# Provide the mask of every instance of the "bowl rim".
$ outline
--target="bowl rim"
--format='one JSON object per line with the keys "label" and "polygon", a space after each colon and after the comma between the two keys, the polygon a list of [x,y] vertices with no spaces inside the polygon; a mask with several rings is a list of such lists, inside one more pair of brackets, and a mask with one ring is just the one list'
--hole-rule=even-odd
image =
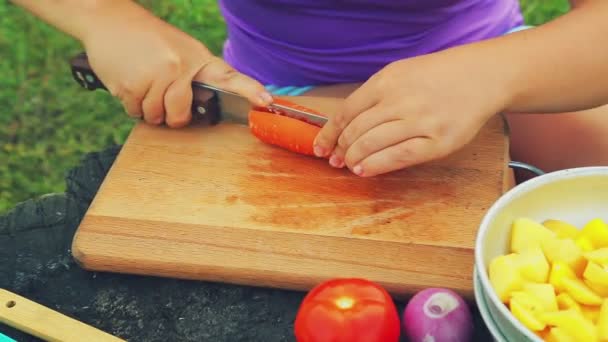
{"label": "bowl rim", "polygon": [[504,317],[528,338],[533,341],[542,342],[540,338],[526,327],[512,315],[493,289],[490,282],[486,266],[483,259],[483,244],[490,224],[506,205],[524,195],[552,182],[581,177],[590,176],[604,176],[608,177],[608,166],[590,166],[565,169],[551,172],[536,177],[517,185],[501,195],[487,211],[480,223],[475,243],[475,267],[482,286],[482,290],[487,293],[488,298]]}
{"label": "bowl rim", "polygon": [[507,340],[505,336],[501,330],[498,324],[491,315],[486,298],[486,296],[481,289],[481,282],[479,277],[479,273],[475,267],[474,270],[473,275],[474,281],[474,294],[477,304],[480,315],[493,338],[494,342],[506,342]]}

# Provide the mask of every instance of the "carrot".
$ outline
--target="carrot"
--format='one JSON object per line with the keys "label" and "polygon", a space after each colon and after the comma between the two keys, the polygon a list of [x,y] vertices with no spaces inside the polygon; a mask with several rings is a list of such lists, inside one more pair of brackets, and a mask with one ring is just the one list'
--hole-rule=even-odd
{"label": "carrot", "polygon": [[[270,113],[266,108],[254,107],[249,113],[249,124],[251,133],[263,142],[280,147],[299,154],[314,156],[313,147],[314,140],[321,128],[315,125],[296,119],[281,115]],[[302,106],[283,99],[274,99],[276,103],[289,106],[294,108],[311,110]],[[322,116],[321,113],[312,110],[312,112]]]}

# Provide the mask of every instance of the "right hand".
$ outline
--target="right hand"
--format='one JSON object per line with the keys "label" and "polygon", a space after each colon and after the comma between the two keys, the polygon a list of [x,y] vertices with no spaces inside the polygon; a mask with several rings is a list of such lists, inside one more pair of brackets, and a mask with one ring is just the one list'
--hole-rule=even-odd
{"label": "right hand", "polygon": [[[259,82],[235,70],[221,59],[215,56],[199,41],[149,13],[141,7],[130,2],[125,2],[120,5],[114,5],[111,11],[99,13],[91,31],[82,38],[91,67],[110,92],[119,99],[130,116],[143,118],[146,122],[157,125],[164,123],[171,127],[182,127],[190,122],[193,94],[191,81],[203,82],[241,94],[254,104],[263,106],[272,102],[272,97]],[[117,6],[126,6],[120,10]]]}

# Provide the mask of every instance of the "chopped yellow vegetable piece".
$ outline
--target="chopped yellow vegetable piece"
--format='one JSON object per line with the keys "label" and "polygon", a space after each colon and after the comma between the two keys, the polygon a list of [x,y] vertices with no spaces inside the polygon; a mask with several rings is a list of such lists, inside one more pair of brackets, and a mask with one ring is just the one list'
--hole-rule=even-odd
{"label": "chopped yellow vegetable piece", "polygon": [[605,268],[594,262],[590,261],[587,265],[583,274],[584,278],[595,284],[604,286],[608,286],[608,269]]}
{"label": "chopped yellow vegetable piece", "polygon": [[568,293],[564,292],[556,296],[556,298],[558,305],[558,310],[564,310],[573,309],[581,312],[581,308],[580,304],[575,301]]}
{"label": "chopped yellow vegetable piece", "polygon": [[550,268],[550,266],[540,247],[536,246],[523,251],[519,255],[518,262],[522,277],[530,282],[545,283],[548,279]]}
{"label": "chopped yellow vegetable piece", "polygon": [[538,316],[542,311],[542,304],[537,301],[531,296],[526,296],[527,294],[523,292],[518,292],[512,297],[509,304],[512,314],[524,325],[529,329],[533,331],[540,331],[544,329],[546,325],[543,321],[538,318]]}
{"label": "chopped yellow vegetable piece", "polygon": [[523,287],[523,291],[531,295],[537,299],[543,306],[544,311],[558,311],[558,305],[554,287],[550,284],[546,283],[526,283]]}
{"label": "chopped yellow vegetable piece", "polygon": [[593,249],[597,249],[608,246],[608,226],[604,221],[599,218],[596,218],[589,221],[582,229],[577,239],[585,239],[589,241],[593,247]]}
{"label": "chopped yellow vegetable piece", "polygon": [[543,222],[543,225],[551,230],[556,234],[557,238],[567,238],[573,240],[577,238],[580,232],[580,229],[573,225],[564,221],[552,219],[548,219]]}
{"label": "chopped yellow vegetable piece", "polygon": [[564,262],[559,261],[552,264],[549,277],[549,283],[553,285],[557,293],[560,293],[565,291],[563,284],[563,278],[576,278],[576,275],[572,269]]}
{"label": "chopped yellow vegetable piece", "polygon": [[556,237],[555,233],[541,224],[529,218],[519,218],[515,220],[512,226],[511,241],[511,252],[520,253],[528,249],[540,246],[541,241]]}
{"label": "chopped yellow vegetable piece", "polygon": [[581,279],[577,278],[562,278],[562,283],[566,290],[569,295],[580,304],[591,305],[600,305],[602,302],[602,298],[587,286]]}
{"label": "chopped yellow vegetable piece", "polygon": [[608,297],[608,286],[603,286],[605,285],[598,284],[588,279],[583,279],[586,285],[596,293],[602,297]]}
{"label": "chopped yellow vegetable piece", "polygon": [[557,327],[566,334],[573,337],[577,341],[581,341],[590,342],[597,341],[597,333],[595,325],[588,320],[578,311],[570,309],[571,310],[565,310],[553,312],[545,312],[540,314],[541,319],[546,325]]}
{"label": "chopped yellow vegetable piece", "polygon": [[511,293],[511,292],[519,290],[523,287],[524,281],[520,273],[519,264],[519,256],[515,253],[499,256],[492,260],[489,266],[489,278],[492,285],[498,296],[504,303],[508,303]]}
{"label": "chopped yellow vegetable piece", "polygon": [[584,252],[586,252],[594,250],[594,248],[592,242],[586,238],[584,237],[580,237],[580,236],[575,240],[575,244]]}
{"label": "chopped yellow vegetable piece", "polygon": [[589,261],[591,261],[601,265],[607,265],[608,263],[608,247],[604,247],[599,249],[591,250],[589,251],[584,253],[584,257]]}
{"label": "chopped yellow vegetable piece", "polygon": [[547,342],[578,342],[575,338],[568,334],[562,329],[558,327],[552,327],[547,335],[543,339]]}
{"label": "chopped yellow vegetable piece", "polygon": [[548,219],[540,223],[526,217],[521,217],[513,221],[507,254],[493,258],[489,265],[488,274],[494,291],[516,319],[544,341],[561,342],[585,341],[584,342],[608,341],[608,224],[598,217],[589,221],[580,229],[568,222],[556,219]]}
{"label": "chopped yellow vegetable piece", "polygon": [[550,263],[554,263],[558,261],[561,261],[565,263],[578,275],[582,275],[587,262],[583,255],[583,251],[577,246],[573,240],[569,239],[556,239],[548,239],[541,242],[542,250],[547,259]]}
{"label": "chopped yellow vegetable piece", "polygon": [[608,299],[604,299],[601,305],[599,315],[597,321],[597,325],[598,337],[600,341],[604,341],[608,340]]}
{"label": "chopped yellow vegetable piece", "polygon": [[594,306],[582,305],[580,310],[584,317],[591,321],[594,325],[597,321],[599,316],[600,310],[600,306]]}

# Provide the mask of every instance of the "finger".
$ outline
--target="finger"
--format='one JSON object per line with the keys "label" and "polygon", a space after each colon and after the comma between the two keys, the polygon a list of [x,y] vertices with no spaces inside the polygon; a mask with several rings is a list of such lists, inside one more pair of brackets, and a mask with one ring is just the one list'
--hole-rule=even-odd
{"label": "finger", "polygon": [[143,95],[150,84],[143,83],[139,81],[134,81],[126,78],[117,84],[108,86],[108,89],[112,95],[118,99],[122,104],[126,112],[130,117],[139,118],[143,116],[142,104]]}
{"label": "finger", "polygon": [[384,123],[399,119],[396,115],[387,115],[384,111],[381,106],[377,105],[355,117],[350,123],[342,132],[339,137],[336,145],[329,159],[329,165],[340,168],[348,165],[345,161],[345,156],[350,147],[359,137],[375,127]]}
{"label": "finger", "polygon": [[[359,139],[360,137],[376,127],[392,121],[400,120],[399,116],[395,113],[395,110],[390,110],[383,106],[374,106],[353,119],[349,125],[343,130],[338,139],[337,143],[342,151],[347,151],[353,143]],[[401,127],[405,129],[405,127],[402,122]]]}
{"label": "finger", "polygon": [[166,90],[170,85],[172,80],[168,76],[163,78],[159,78],[155,80],[144,97],[142,104],[142,108],[145,121],[156,124],[161,124],[165,118],[165,114],[164,99]]}
{"label": "finger", "polygon": [[381,90],[379,84],[379,78],[378,74],[375,74],[354,91],[346,98],[345,103],[346,111],[351,112],[356,112],[361,113],[368,110],[374,106],[377,105],[381,98]]}
{"label": "finger", "polygon": [[370,177],[402,169],[433,160],[439,155],[433,140],[425,137],[416,137],[391,146],[390,146],[370,155],[354,166],[352,172],[362,177]]}
{"label": "finger", "polygon": [[195,80],[207,83],[239,94],[247,98],[253,104],[261,106],[265,106],[271,103],[273,99],[271,94],[265,88],[262,84],[254,79],[239,72],[233,68],[220,58],[213,57],[203,65],[194,78]]}
{"label": "finger", "polygon": [[143,112],[140,99],[134,96],[128,95],[124,95],[119,98],[126,112],[130,117],[139,118],[143,117]]}
{"label": "finger", "polygon": [[182,127],[188,124],[192,117],[191,107],[192,105],[193,97],[192,82],[190,77],[182,77],[177,79],[172,83],[170,84],[165,93],[164,97],[165,121],[169,127],[176,128]]}
{"label": "finger", "polygon": [[327,157],[336,147],[338,138],[342,132],[350,123],[355,117],[377,104],[379,97],[374,91],[374,82],[371,78],[369,81],[364,83],[361,87],[354,91],[350,96],[345,99],[341,110],[329,118],[327,122],[322,128],[317,135],[314,142],[314,152],[319,157]]}
{"label": "finger", "polygon": [[345,153],[345,152],[338,144],[332,153],[329,158],[329,163],[332,167],[341,168],[345,167],[344,157]]}
{"label": "finger", "polygon": [[[337,139],[340,134],[342,130],[341,128],[342,112],[339,112],[335,115],[330,117],[325,124],[320,130],[317,134],[313,143],[313,150],[314,154],[318,157],[326,157],[330,155],[334,156],[337,143]],[[337,118],[338,115],[341,118]],[[329,160],[332,160],[331,156]]]}
{"label": "finger", "polygon": [[343,159],[346,166],[353,170],[355,166],[363,160],[375,153],[410,139],[420,137],[419,131],[416,126],[409,125],[405,120],[396,120],[384,123],[370,130],[359,137],[353,144],[346,148],[344,148],[345,152]]}

